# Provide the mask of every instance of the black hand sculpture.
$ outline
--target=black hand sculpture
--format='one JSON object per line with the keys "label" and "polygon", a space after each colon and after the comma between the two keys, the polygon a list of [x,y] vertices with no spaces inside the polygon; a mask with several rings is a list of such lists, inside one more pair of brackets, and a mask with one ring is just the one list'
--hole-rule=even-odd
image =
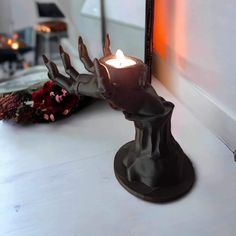
{"label": "black hand sculpture", "polygon": [[133,58],[137,65],[128,67],[124,69],[117,69],[106,64],[106,60],[113,56],[110,49],[110,39],[107,35],[104,50],[104,57],[99,60],[96,59],[92,62],[88,55],[87,49],[81,37],[79,39],[79,52],[80,58],[86,69],[93,74],[79,74],[71,65],[69,56],[60,45],[60,52],[65,70],[69,77],[60,74],[55,64],[43,56],[44,61],[49,71],[49,78],[66,89],[68,92],[106,99],[109,103],[122,110],[128,120],[133,121],[135,125],[135,140],[126,144],[117,152],[114,163],[114,168],[117,179],[129,192],[142,199],[155,202],[164,202],[173,200],[182,196],[190,190],[195,180],[195,175],[193,167],[190,161],[174,138],[171,133],[171,117],[174,106],[171,102],[166,101],[156,93],[152,86],[147,81],[148,70],[147,66],[137,59]]}

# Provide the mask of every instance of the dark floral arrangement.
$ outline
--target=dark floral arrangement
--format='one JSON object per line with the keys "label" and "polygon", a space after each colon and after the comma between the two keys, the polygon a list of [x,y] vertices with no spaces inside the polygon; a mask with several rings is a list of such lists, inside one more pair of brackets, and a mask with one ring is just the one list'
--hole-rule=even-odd
{"label": "dark floral arrangement", "polygon": [[52,122],[66,117],[79,110],[86,105],[91,102],[91,99],[87,97],[79,97],[75,95],[68,94],[66,90],[55,84],[51,81],[48,81],[40,88],[36,90],[27,90],[0,96],[0,120],[12,120],[18,123],[24,124],[42,122]]}

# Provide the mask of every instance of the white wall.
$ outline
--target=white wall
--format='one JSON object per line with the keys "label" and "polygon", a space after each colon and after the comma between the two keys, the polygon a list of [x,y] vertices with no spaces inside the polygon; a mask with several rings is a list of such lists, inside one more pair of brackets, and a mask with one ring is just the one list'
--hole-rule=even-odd
{"label": "white wall", "polygon": [[36,9],[35,1],[29,0],[9,0],[10,5],[11,3],[11,8],[13,23],[13,30],[15,30],[30,26],[35,26],[36,22],[37,24],[38,17]]}
{"label": "white wall", "polygon": [[0,3],[0,32],[4,32],[6,33],[10,32],[11,26],[11,12],[10,7],[9,0],[1,0]]}
{"label": "white wall", "polygon": [[[199,0],[195,1],[183,0],[159,0],[163,2],[163,10],[168,11],[168,38],[166,46],[169,52],[165,62],[174,70],[175,74],[169,82],[167,86],[171,87],[172,91],[179,95],[182,99],[192,110],[201,115],[201,118],[221,137],[232,150],[236,150],[236,63],[235,59],[236,25],[236,16],[235,12],[236,6],[236,0],[223,1],[219,0]],[[196,107],[191,99],[196,100],[194,96],[186,98],[187,91],[187,87],[195,88],[202,97],[205,97],[205,102]],[[221,115],[214,109],[206,109],[206,102],[210,102],[221,114]],[[184,81],[184,87],[180,77],[188,81],[188,87]],[[164,82],[166,78],[161,78]]]}
{"label": "white wall", "polygon": [[196,1],[178,0],[176,3],[175,13],[176,17],[174,37],[175,63],[178,69],[185,73],[188,78],[198,84],[205,90],[229,113],[236,119],[236,66],[235,55],[236,51],[235,47],[236,37],[236,16],[235,12],[236,6],[236,1],[234,0],[223,1],[219,0],[200,0]]}

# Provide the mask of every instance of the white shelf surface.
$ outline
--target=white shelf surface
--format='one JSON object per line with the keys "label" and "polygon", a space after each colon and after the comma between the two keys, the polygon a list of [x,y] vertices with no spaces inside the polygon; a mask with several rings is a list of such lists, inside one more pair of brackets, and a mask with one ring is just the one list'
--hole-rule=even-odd
{"label": "white shelf surface", "polygon": [[221,141],[211,133],[159,83],[155,80],[154,85],[160,95],[175,103],[176,107],[173,114],[172,124],[173,134],[194,163],[198,178],[194,189],[185,197],[178,201],[168,204],[153,204],[137,199],[122,188],[115,178],[113,171],[113,161],[116,151],[125,143],[134,138],[134,129],[133,124],[125,119],[122,113],[113,110],[102,101],[94,104],[66,120],[51,124],[44,124],[22,127],[13,123],[0,122],[0,236],[40,236],[44,235],[57,236],[118,236],[122,235],[137,236],[171,236],[175,235],[188,236],[234,236],[236,231],[235,221],[236,217],[236,166],[232,154]]}

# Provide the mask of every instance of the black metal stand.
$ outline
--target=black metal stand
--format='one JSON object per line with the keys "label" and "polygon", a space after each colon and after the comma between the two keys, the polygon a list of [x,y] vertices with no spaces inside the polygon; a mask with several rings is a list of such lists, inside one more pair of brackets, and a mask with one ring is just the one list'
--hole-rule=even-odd
{"label": "black metal stand", "polygon": [[162,115],[141,118],[139,117],[126,116],[126,118],[134,122],[136,130],[135,140],[126,144],[120,148],[115,157],[114,165],[114,169],[116,177],[122,186],[132,194],[144,200],[155,202],[166,202],[174,200],[186,194],[193,186],[195,179],[195,173],[191,162],[171,134],[171,123],[170,119],[174,105],[173,104],[162,99],[165,110]]}
{"label": "black metal stand", "polygon": [[171,117],[174,106],[171,102],[168,102],[158,95],[154,89],[148,81],[149,71],[147,66],[138,59],[131,57],[129,59],[135,61],[134,65],[125,67],[121,69],[110,65],[106,63],[109,59],[114,58],[109,48],[110,42],[108,35],[105,41],[104,54],[105,56],[98,61],[96,58],[93,63],[88,55],[87,49],[83,42],[82,38],[79,38],[79,47],[80,57],[86,69],[93,74],[79,74],[71,65],[69,56],[60,46],[60,52],[65,70],[69,78],[59,73],[56,65],[44,56],[44,61],[49,70],[49,77],[64,88],[71,93],[80,94],[105,99],[113,106],[122,110],[126,118],[134,123],[136,132],[134,141],[130,142],[122,147],[116,155],[114,165],[115,174],[121,185],[131,193],[138,197],[148,201],[159,202],[165,202],[177,199],[187,193],[193,185],[195,180],[195,175],[193,167],[190,161],[174,138],[171,133]]}

